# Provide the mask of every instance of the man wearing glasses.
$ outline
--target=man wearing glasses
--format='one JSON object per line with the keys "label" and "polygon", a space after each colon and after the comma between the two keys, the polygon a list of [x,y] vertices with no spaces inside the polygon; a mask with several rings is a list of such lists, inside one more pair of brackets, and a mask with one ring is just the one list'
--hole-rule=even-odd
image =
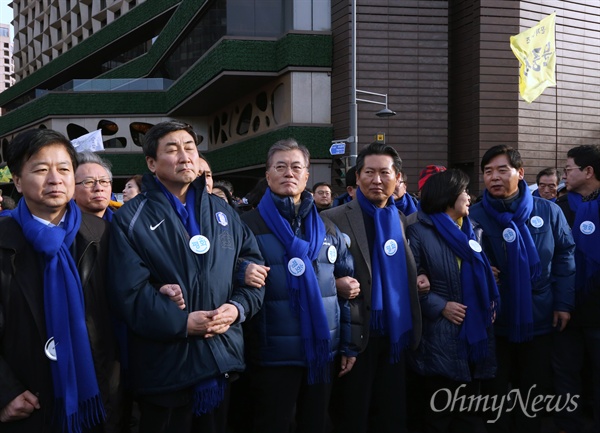
{"label": "man wearing glasses", "polygon": [[336,290],[337,278],[341,284],[358,283],[352,278],[353,262],[340,231],[331,223],[325,224],[313,203],[313,196],[305,190],[309,174],[309,150],[292,139],[276,142],[268,151],[266,169],[267,189],[257,208],[244,214],[242,218],[254,233],[266,263],[270,268],[265,287],[265,305],[246,326],[247,357],[250,386],[248,401],[252,400],[254,417],[250,430],[259,433],[290,432],[295,420],[297,433],[322,432],[327,430],[327,413],[333,372],[332,361],[338,351],[343,353],[340,376],[350,371],[354,363],[355,354],[346,352],[349,341],[343,338],[350,336],[349,307],[345,302],[341,313]]}
{"label": "man wearing glasses", "polygon": [[324,182],[318,182],[313,187],[313,191],[314,201],[317,208],[318,212],[332,207],[332,192],[331,187],[328,183]]}
{"label": "man wearing glasses", "polygon": [[74,197],[75,201],[82,212],[94,215],[100,218],[110,221],[112,216],[113,211],[108,207],[111,198],[112,190],[112,174],[110,170],[110,166],[98,154],[87,151],[85,152],[77,153],[78,167],[75,174],[75,192]]}
{"label": "man wearing glasses", "polygon": [[[556,391],[561,395],[583,395],[582,376],[585,357],[590,359],[590,370],[593,378],[591,401],[594,419],[592,431],[600,431],[600,250],[598,246],[600,242],[600,145],[583,145],[569,149],[563,174],[568,194],[559,198],[557,203],[563,211],[571,227],[576,246],[575,255],[576,268],[575,289],[576,301],[571,320],[564,332],[557,336],[556,345],[553,361]],[[560,430],[569,431],[584,431],[582,412],[583,400],[575,412],[562,411],[554,418]]]}

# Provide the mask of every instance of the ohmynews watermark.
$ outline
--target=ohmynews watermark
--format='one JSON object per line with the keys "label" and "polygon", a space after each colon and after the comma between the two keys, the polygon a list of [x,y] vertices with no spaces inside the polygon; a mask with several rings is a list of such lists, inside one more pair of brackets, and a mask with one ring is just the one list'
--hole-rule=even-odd
{"label": "ohmynews watermark", "polygon": [[529,389],[525,399],[520,389],[513,389],[505,395],[461,395],[461,390],[467,386],[463,384],[453,391],[447,388],[441,388],[434,393],[430,400],[430,407],[432,411],[437,412],[448,411],[494,413],[495,419],[488,419],[486,423],[495,423],[503,412],[510,413],[518,407],[528,418],[534,418],[541,412],[561,412],[565,409],[568,413],[575,411],[578,406],[579,395],[532,395],[535,385]]}

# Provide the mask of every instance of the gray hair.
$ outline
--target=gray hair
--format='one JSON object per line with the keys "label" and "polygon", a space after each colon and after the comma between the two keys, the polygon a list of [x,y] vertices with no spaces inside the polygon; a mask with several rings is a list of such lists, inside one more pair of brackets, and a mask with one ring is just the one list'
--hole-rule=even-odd
{"label": "gray hair", "polygon": [[77,157],[78,167],[84,164],[88,164],[92,163],[97,164],[104,168],[107,172],[111,181],[113,177],[111,169],[111,165],[109,161],[107,161],[102,158],[96,153],[89,151],[85,151],[83,152],[77,153]]}
{"label": "gray hair", "polygon": [[285,139],[280,140],[271,146],[268,152],[266,165],[267,171],[271,166],[272,158],[275,153],[279,151],[288,151],[299,150],[303,155],[305,162],[306,169],[310,164],[310,153],[308,149],[304,146],[299,144],[296,140],[292,138]]}

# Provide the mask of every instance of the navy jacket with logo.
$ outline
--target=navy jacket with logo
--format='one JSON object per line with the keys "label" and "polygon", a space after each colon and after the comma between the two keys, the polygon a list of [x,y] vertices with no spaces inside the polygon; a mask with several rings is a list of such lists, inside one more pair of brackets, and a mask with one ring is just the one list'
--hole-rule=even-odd
{"label": "navy jacket with logo", "polygon": [[[205,254],[195,254],[189,247],[190,237],[173,208],[151,175],[145,175],[143,182],[145,191],[126,203],[114,216],[111,232],[109,294],[113,307],[130,329],[130,364],[134,392],[145,394],[176,391],[192,387],[202,380],[230,372],[241,371],[245,368],[241,321],[254,315],[262,305],[264,290],[234,284],[234,274],[238,258],[262,264],[263,261],[254,236],[240,220],[235,210],[220,198],[206,193],[204,177],[198,178],[189,186],[196,189],[195,215],[200,227],[200,233],[210,241],[210,247]],[[245,315],[226,332],[210,338],[187,335],[188,312],[200,310],[210,311],[230,301],[241,306]],[[158,291],[163,284],[180,284],[187,308],[181,311],[175,303]]]}

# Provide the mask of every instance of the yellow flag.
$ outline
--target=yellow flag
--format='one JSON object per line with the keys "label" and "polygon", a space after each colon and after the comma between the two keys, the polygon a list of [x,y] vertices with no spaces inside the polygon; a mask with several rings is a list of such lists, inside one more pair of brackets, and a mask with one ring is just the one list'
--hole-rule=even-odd
{"label": "yellow flag", "polygon": [[12,181],[12,176],[8,167],[7,165],[6,167],[2,168],[0,168],[0,183],[8,183]]}
{"label": "yellow flag", "polygon": [[556,53],[555,36],[555,21],[556,13],[552,14],[540,21],[537,25],[515,36],[510,36],[510,45],[513,52],[520,62],[520,76],[519,89],[521,97],[529,103],[536,99],[547,87],[556,85],[555,76]]}

